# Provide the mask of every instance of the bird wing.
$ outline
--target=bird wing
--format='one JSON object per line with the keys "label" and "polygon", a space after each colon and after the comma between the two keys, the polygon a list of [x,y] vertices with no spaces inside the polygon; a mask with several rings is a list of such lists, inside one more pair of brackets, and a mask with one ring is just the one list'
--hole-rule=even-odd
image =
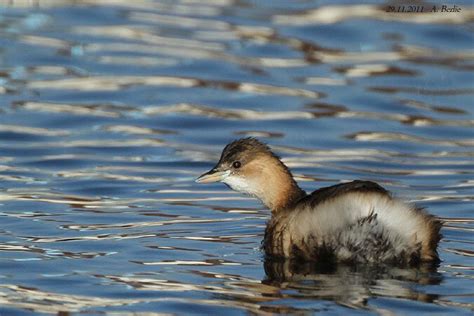
{"label": "bird wing", "polygon": [[319,204],[334,198],[339,197],[348,193],[360,192],[361,193],[376,193],[384,195],[389,197],[391,196],[389,192],[375,182],[367,181],[356,180],[348,183],[343,183],[335,185],[328,187],[324,187],[316,190],[304,198],[303,202],[314,208]]}

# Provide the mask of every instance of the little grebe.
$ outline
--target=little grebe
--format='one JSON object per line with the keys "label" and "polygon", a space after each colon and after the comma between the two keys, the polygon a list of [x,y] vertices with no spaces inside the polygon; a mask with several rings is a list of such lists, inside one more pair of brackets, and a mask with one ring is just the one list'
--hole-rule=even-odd
{"label": "little grebe", "polygon": [[263,247],[266,255],[273,257],[293,258],[311,261],[322,261],[333,260],[343,262],[388,262],[402,264],[416,264],[422,262],[439,262],[436,248],[440,238],[441,223],[433,216],[428,214],[421,208],[403,202],[391,196],[389,192],[376,183],[368,181],[355,181],[322,188],[308,194],[300,188],[293,178],[290,171],[270,149],[267,145],[254,138],[245,138],[234,141],[225,147],[217,164],[213,169],[199,177],[196,181],[200,183],[223,182],[234,190],[254,196],[263,202],[273,213],[266,227]]}

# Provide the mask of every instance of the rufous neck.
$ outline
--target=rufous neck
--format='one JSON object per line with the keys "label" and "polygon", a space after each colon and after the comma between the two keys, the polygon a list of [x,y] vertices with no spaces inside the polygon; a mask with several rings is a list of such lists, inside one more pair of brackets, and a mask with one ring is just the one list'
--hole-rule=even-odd
{"label": "rufous neck", "polygon": [[262,202],[265,205],[275,214],[281,211],[290,209],[302,198],[307,194],[298,186],[291,173],[281,161],[274,159],[277,161],[266,162],[266,168],[262,168],[260,189],[257,196]]}

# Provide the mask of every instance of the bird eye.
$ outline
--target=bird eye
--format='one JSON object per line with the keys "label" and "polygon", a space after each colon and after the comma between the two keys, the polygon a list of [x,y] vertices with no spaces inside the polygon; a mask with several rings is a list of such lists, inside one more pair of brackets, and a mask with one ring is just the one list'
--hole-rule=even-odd
{"label": "bird eye", "polygon": [[239,161],[234,161],[232,165],[234,169],[235,168],[237,169],[241,167],[241,162]]}

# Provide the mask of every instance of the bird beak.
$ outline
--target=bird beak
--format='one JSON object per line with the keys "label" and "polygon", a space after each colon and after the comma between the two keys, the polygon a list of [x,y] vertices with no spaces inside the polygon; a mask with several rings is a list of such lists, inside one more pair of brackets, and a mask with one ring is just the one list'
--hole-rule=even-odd
{"label": "bird beak", "polygon": [[221,181],[227,177],[229,173],[229,171],[219,171],[214,168],[214,169],[211,170],[203,174],[196,179],[195,182],[200,183],[208,183],[217,182]]}

